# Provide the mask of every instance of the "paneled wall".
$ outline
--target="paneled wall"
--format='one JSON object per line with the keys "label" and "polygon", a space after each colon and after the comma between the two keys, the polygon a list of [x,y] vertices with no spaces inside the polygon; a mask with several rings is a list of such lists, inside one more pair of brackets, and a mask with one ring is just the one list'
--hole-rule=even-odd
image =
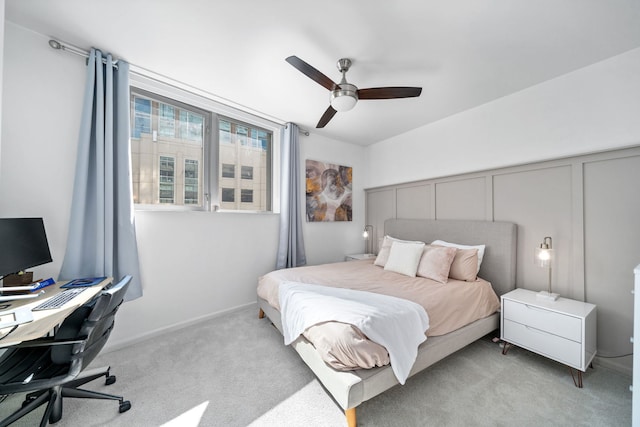
{"label": "paneled wall", "polygon": [[546,236],[552,237],[555,254],[555,263],[552,270],[552,288],[565,297],[588,301],[598,306],[598,354],[608,359],[599,361],[625,372],[631,373],[631,357],[609,358],[632,353],[629,339],[633,334],[633,306],[631,296],[633,269],[640,261],[640,147],[568,158],[369,189],[366,190],[367,223],[374,227],[375,244],[384,235],[383,222],[389,218],[479,219],[516,222],[518,229],[517,286],[533,290],[547,289],[548,271],[533,265],[534,251]]}

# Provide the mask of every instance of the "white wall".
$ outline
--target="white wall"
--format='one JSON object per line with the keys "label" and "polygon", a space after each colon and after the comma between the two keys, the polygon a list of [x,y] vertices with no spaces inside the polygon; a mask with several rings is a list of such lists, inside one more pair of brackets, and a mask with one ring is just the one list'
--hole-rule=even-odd
{"label": "white wall", "polygon": [[640,48],[639,48],[497,100],[370,146],[367,153],[371,173],[367,188],[514,165],[635,145],[640,143]]}
{"label": "white wall", "polygon": [[[4,34],[4,30],[5,26],[4,22],[5,8],[5,0],[0,0],[0,117],[2,117],[2,80],[3,68]],[[1,164],[2,154],[2,149],[1,126],[1,120],[0,122],[0,173],[1,175],[1,170],[2,162]]]}
{"label": "white wall", "polygon": [[301,136],[301,159],[303,163],[307,159],[353,167],[353,222],[312,222],[303,224],[306,251],[309,264],[317,264],[344,260],[345,254],[364,252],[364,241],[362,237],[365,215],[365,206],[364,185],[367,179],[367,167],[364,155],[364,147],[340,142],[312,134],[308,137]]}
{"label": "white wall", "polygon": [[[275,263],[280,215],[272,214],[137,211],[136,222],[144,296],[123,306],[109,345],[114,347],[159,331],[255,302],[257,278],[272,269]],[[61,265],[65,250],[73,182],[79,121],[84,89],[85,65],[83,58],[50,49],[48,38],[7,22],[5,29],[2,153],[0,169],[0,216],[43,216],[53,259],[52,263],[33,269],[38,277],[56,277]],[[361,147],[311,135],[301,137],[303,174],[306,157],[354,166],[354,208],[356,219],[350,224],[303,224],[309,264],[341,260],[346,253],[361,251],[364,204],[363,184],[366,176]]]}

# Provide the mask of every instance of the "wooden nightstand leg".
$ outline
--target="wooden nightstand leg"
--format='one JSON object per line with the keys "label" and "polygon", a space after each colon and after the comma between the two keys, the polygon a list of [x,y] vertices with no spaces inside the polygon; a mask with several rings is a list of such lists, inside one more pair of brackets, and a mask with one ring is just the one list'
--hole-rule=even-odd
{"label": "wooden nightstand leg", "polygon": [[264,318],[265,316],[265,315],[264,311],[260,308],[259,310],[258,317],[260,319]]}
{"label": "wooden nightstand leg", "polygon": [[582,375],[582,371],[578,370],[577,371],[577,380],[576,382],[576,378],[574,375],[573,370],[570,366],[569,369],[570,372],[575,386],[579,388],[583,388],[583,382]]}

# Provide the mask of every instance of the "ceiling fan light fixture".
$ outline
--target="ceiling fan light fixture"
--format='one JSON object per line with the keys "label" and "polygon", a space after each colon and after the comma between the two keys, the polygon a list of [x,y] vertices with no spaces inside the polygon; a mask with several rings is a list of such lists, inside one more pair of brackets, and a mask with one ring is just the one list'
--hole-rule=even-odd
{"label": "ceiling fan light fixture", "polygon": [[332,108],[339,112],[344,112],[353,109],[356,104],[358,99],[357,93],[357,89],[354,85],[348,84],[341,84],[339,89],[337,89],[331,92],[331,101],[330,101]]}

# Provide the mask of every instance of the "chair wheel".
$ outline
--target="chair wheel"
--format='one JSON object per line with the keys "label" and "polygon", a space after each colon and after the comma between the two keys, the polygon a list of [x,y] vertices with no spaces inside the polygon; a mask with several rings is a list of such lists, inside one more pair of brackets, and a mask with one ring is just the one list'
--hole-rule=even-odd
{"label": "chair wheel", "polygon": [[122,413],[127,411],[131,408],[131,404],[130,401],[124,401],[120,403],[119,408],[119,412]]}
{"label": "chair wheel", "polygon": [[108,385],[114,384],[116,381],[116,377],[113,375],[109,375],[111,376],[106,377],[105,384]]}

